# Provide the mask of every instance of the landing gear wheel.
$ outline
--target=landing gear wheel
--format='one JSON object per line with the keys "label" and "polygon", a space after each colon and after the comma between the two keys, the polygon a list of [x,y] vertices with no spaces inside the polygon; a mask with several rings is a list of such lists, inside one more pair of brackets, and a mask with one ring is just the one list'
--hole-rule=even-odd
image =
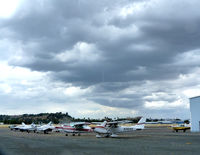
{"label": "landing gear wheel", "polygon": [[96,138],[102,138],[102,136],[98,134],[97,133]]}
{"label": "landing gear wheel", "polygon": [[115,138],[119,136],[115,134],[111,134],[113,135],[110,135],[110,137]]}
{"label": "landing gear wheel", "polygon": [[72,136],[75,136],[75,134],[72,134]]}
{"label": "landing gear wheel", "polygon": [[65,134],[65,136],[68,136],[68,134]]}

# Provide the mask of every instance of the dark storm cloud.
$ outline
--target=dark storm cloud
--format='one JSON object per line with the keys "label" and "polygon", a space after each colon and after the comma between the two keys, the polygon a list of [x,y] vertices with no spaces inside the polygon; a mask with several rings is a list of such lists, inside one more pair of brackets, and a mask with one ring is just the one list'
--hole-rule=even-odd
{"label": "dark storm cloud", "polygon": [[98,99],[94,99],[92,100],[98,103],[102,103],[100,104],[107,106],[114,107],[125,108],[123,107],[129,108],[133,108],[134,106],[134,110],[137,110],[142,108],[143,106],[142,107],[143,102],[142,104],[141,99],[134,99],[124,100],[120,98],[116,98],[112,100],[105,99],[101,98],[96,98]]}
{"label": "dark storm cloud", "polygon": [[[4,32],[6,37],[15,41],[19,41],[22,45],[22,57],[28,61],[9,61],[11,65],[21,66],[29,68],[33,70],[47,72],[52,79],[71,83],[82,88],[92,86],[96,87],[92,95],[98,95],[89,99],[101,104],[116,107],[126,107],[126,108],[142,106],[145,102],[143,96],[148,95],[147,91],[141,90],[141,96],[137,93],[116,95],[123,90],[132,86],[134,82],[136,86],[142,85],[148,81],[153,81],[172,80],[178,78],[180,74],[187,74],[191,70],[190,66],[175,64],[175,58],[187,52],[200,48],[200,29],[200,13],[192,2],[185,1],[179,6],[176,5],[181,3],[179,0],[171,2],[167,1],[130,1],[126,0],[119,2],[115,0],[109,0],[97,1],[89,0],[85,1],[81,0],[68,1],[64,0],[54,1],[43,1],[25,2],[13,18],[2,22],[0,31]],[[140,8],[132,8],[132,13],[123,16],[119,15],[122,8],[130,9],[138,4]],[[79,43],[85,43],[88,47],[92,47],[91,51],[84,53],[84,50],[78,47]],[[68,58],[63,60],[57,55],[62,54]],[[165,98],[160,99],[171,101],[175,99]],[[159,89],[154,90],[150,88],[149,93],[155,91],[159,91]],[[98,57],[93,62],[92,59],[94,55]],[[198,67],[200,64],[197,63],[191,67]],[[84,59],[79,55],[85,54]],[[164,92],[169,92],[164,87]],[[200,3],[194,0],[193,3]],[[124,100],[119,100],[125,96]],[[110,102],[110,98],[115,98],[111,101]],[[101,82],[105,84],[100,86]],[[192,9],[196,10],[193,13]]]}

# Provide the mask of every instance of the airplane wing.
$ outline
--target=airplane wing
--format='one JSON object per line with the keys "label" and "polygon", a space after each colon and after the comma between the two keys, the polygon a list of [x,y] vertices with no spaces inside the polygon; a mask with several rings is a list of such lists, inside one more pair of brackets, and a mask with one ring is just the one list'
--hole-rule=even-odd
{"label": "airplane wing", "polygon": [[44,132],[44,134],[48,134],[47,133],[52,131],[52,130],[56,128],[54,126],[50,126],[46,125],[44,126],[38,127],[36,128],[36,132]]}
{"label": "airplane wing", "polygon": [[91,124],[98,125],[102,124],[104,122],[91,122]]}
{"label": "airplane wing", "polygon": [[74,125],[90,125],[92,123],[84,122],[78,122],[74,123]]}
{"label": "airplane wing", "polygon": [[120,124],[124,124],[133,123],[133,121],[129,120],[123,120],[121,121],[116,121]]}
{"label": "airplane wing", "polygon": [[52,128],[50,127],[41,127],[37,128],[37,130],[44,131],[48,130],[52,130]]}
{"label": "airplane wing", "polygon": [[119,122],[118,121],[115,121],[111,122],[107,122],[107,124],[119,124]]}
{"label": "airplane wing", "polygon": [[119,121],[107,122],[107,127],[111,128],[115,128],[120,124],[125,124],[130,123],[132,122],[128,121],[124,120],[126,121]]}
{"label": "airplane wing", "polygon": [[84,122],[77,122],[76,124],[75,122],[73,126],[77,129],[83,128],[84,125],[90,125],[90,123]]}
{"label": "airplane wing", "polygon": [[116,128],[118,126],[119,122],[115,121],[113,122],[107,122],[107,127],[112,128]]}

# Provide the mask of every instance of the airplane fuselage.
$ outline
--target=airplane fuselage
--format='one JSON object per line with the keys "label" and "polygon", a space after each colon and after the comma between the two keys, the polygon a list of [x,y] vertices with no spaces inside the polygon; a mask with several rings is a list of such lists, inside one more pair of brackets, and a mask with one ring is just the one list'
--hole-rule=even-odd
{"label": "airplane fuselage", "polygon": [[61,127],[57,127],[55,128],[59,131],[63,131],[67,133],[80,133],[91,132],[94,131],[90,128],[92,127],[86,126],[82,126],[81,128],[77,128],[73,126],[67,125]]}
{"label": "airplane fuselage", "polygon": [[136,130],[140,130],[144,129],[144,124],[139,124],[132,126],[121,126],[119,125],[115,122],[109,122],[107,123],[102,124],[104,125],[99,125],[95,127],[94,132],[98,133],[99,135],[96,136],[99,137],[100,137],[100,133],[102,135],[108,136],[107,137],[111,136],[112,138],[113,134],[115,138],[117,135],[115,134],[120,133],[132,132]]}
{"label": "airplane fuselage", "polygon": [[114,128],[101,127],[97,127],[93,130],[96,132],[100,134],[107,134],[118,133],[127,132],[131,132],[137,130],[137,128],[131,127],[126,127],[118,126]]}

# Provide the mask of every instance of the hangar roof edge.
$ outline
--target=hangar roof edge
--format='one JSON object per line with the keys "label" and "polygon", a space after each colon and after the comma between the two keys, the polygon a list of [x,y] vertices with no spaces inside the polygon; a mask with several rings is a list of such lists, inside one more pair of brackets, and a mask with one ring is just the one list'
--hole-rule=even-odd
{"label": "hangar roof edge", "polygon": [[200,98],[200,96],[197,96],[193,97],[189,98],[189,99]]}

